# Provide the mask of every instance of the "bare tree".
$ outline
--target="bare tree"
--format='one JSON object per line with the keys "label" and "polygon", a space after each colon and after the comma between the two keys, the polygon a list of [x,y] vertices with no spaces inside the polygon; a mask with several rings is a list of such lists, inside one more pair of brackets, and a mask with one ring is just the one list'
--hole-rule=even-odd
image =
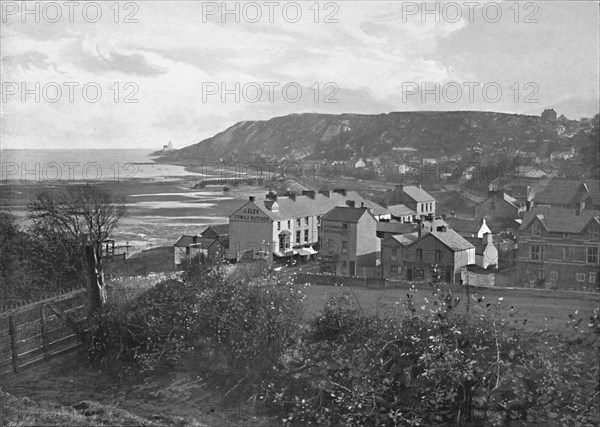
{"label": "bare tree", "polygon": [[87,276],[88,280],[90,304],[93,310],[100,310],[106,301],[106,293],[102,257],[102,242],[109,238],[118,222],[125,215],[126,211],[124,204],[115,204],[108,193],[96,187],[89,185],[68,187],[58,191],[41,193],[29,205],[29,217],[33,222],[35,227],[53,234],[61,236],[60,243],[68,247],[67,251],[74,254],[72,266],[83,278]]}

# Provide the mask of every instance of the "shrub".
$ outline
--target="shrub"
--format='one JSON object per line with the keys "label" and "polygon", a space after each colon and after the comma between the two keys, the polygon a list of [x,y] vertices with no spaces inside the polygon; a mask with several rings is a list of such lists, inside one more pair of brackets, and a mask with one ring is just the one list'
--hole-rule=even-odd
{"label": "shrub", "polygon": [[180,280],[169,280],[158,284],[125,306],[119,307],[115,305],[107,307],[92,334],[90,355],[95,362],[105,366],[123,364],[123,372],[152,370],[162,367],[178,366],[185,359],[195,359],[197,365],[219,370],[222,375],[241,376],[250,379],[259,378],[274,367],[288,342],[293,339],[300,329],[301,311],[301,294],[291,286],[272,285],[260,287],[251,286],[241,281],[226,279],[221,268],[191,262]]}
{"label": "shrub", "polygon": [[487,304],[483,300],[475,301],[469,312],[456,310],[461,301],[449,292],[433,289],[433,302],[422,308],[419,315],[408,298],[408,315],[403,318],[386,318],[382,320],[366,315],[349,303],[349,296],[329,302],[322,315],[314,321],[300,345],[287,352],[294,356],[279,372],[277,377],[263,383],[259,396],[264,404],[280,413],[283,421],[292,425],[318,424],[323,425],[507,425],[513,422],[544,424],[593,425],[598,415],[598,402],[593,400],[598,368],[592,368],[596,355],[589,351],[589,345],[574,346],[555,337],[530,331],[513,322],[503,308],[501,300]]}

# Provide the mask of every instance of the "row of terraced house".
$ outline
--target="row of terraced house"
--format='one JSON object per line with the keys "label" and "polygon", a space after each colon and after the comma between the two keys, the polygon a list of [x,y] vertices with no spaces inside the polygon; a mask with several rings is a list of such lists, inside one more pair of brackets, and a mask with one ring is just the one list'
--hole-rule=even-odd
{"label": "row of terraced house", "polygon": [[347,276],[360,276],[408,280],[428,280],[435,266],[445,282],[456,282],[460,280],[461,268],[480,263],[484,268],[497,266],[497,252],[487,247],[493,246],[490,233],[480,235],[471,242],[452,229],[444,219],[436,215],[436,200],[420,187],[399,185],[378,203],[368,200],[356,192],[341,189],[314,191],[305,191],[301,194],[286,194],[279,196],[271,192],[260,201],[251,195],[246,203],[229,216],[229,247],[225,256],[232,261],[263,259],[270,264],[298,258],[302,260],[318,259],[321,272]]}
{"label": "row of terraced house", "polygon": [[[600,223],[597,197],[589,184],[557,180],[538,194],[512,197],[497,189],[490,189],[489,198],[474,209],[474,220],[436,214],[436,199],[417,185],[399,186],[388,191],[378,204],[353,191],[339,189],[277,194],[270,192],[262,198],[252,196],[230,215],[228,224],[212,225],[199,236],[183,236],[176,245],[175,263],[179,263],[187,256],[202,253],[210,260],[227,260],[234,262],[261,260],[271,265],[318,260],[320,272],[345,276],[362,276],[411,281],[430,280],[434,272],[442,281],[456,283],[465,277],[465,271],[492,276],[498,267],[503,254],[510,253],[516,265],[511,286],[588,290],[598,285]],[[499,231],[509,228],[516,234],[517,242],[501,238]]]}

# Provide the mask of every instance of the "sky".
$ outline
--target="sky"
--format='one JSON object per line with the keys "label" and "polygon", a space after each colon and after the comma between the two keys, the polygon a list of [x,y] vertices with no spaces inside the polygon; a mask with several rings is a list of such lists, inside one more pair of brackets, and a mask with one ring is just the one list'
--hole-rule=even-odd
{"label": "sky", "polygon": [[1,149],[70,148],[161,148],[170,141],[176,149],[193,144],[222,131],[239,121],[262,120],[293,113],[349,113],[378,114],[396,111],[440,111],[475,110],[538,115],[548,107],[569,118],[591,117],[599,110],[599,8],[597,2],[473,2],[432,3],[357,1],[319,2],[228,2],[224,8],[222,2],[127,2],[81,3],[71,9],[62,2],[48,3],[31,2],[28,13],[22,9],[22,2],[3,2],[0,28],[1,122]]}

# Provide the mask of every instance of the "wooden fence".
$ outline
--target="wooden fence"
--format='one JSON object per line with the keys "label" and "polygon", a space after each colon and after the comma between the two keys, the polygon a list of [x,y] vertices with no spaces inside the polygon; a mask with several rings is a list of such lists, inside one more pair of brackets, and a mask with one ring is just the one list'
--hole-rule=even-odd
{"label": "wooden fence", "polygon": [[12,372],[17,373],[22,369],[38,362],[48,360],[54,356],[66,352],[79,346],[81,334],[85,333],[85,328],[87,316],[86,289],[78,289],[5,311],[0,313],[0,376]]}

